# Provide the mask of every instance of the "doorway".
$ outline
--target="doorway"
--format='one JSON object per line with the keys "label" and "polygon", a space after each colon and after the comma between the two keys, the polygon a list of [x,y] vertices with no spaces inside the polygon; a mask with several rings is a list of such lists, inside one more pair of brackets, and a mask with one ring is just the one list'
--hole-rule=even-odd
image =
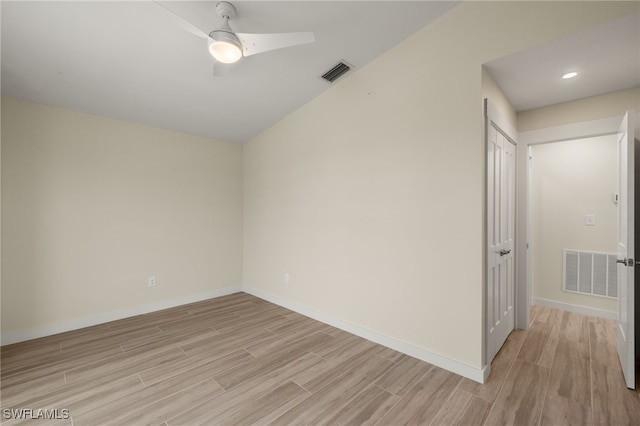
{"label": "doorway", "polygon": [[615,134],[534,145],[529,148],[530,188],[531,251],[532,303],[611,319],[617,319],[616,269],[618,194],[618,149]]}
{"label": "doorway", "polygon": [[[516,268],[516,328],[528,329],[530,321],[529,308],[533,301],[532,294],[532,266],[533,246],[531,202],[531,171],[529,154],[531,149],[538,145],[617,134],[620,117],[606,118],[527,131],[518,133],[518,141],[520,145],[517,151],[517,191],[518,197],[516,219],[516,247],[517,251]],[[571,308],[571,303],[565,303],[560,309]]]}
{"label": "doorway", "polygon": [[[531,148],[541,144],[608,135],[612,135],[618,140],[621,117],[611,117],[609,118],[577,123],[519,133],[519,139],[521,144],[528,147],[518,151],[518,165],[527,168]],[[530,244],[533,240],[531,225],[533,221],[530,207],[531,193],[530,180],[527,172],[519,170],[518,193],[526,202],[518,204],[518,210],[517,217],[523,219],[518,224],[518,246],[527,251],[526,255],[518,258],[518,264],[519,271],[517,288],[528,293],[528,301],[526,305],[517,302],[517,309],[527,307],[531,304],[532,280],[533,269],[531,259],[533,248]],[[570,304],[564,304],[561,309],[583,313]],[[636,346],[638,341],[638,327],[634,329]],[[628,347],[633,348],[633,342],[629,341]],[[627,288],[634,287],[632,283],[627,284]],[[520,240],[519,236],[526,236]],[[629,262],[624,261],[627,267]],[[593,315],[590,311],[585,313]],[[635,350],[636,355],[640,354]],[[640,186],[636,185],[636,190]]]}

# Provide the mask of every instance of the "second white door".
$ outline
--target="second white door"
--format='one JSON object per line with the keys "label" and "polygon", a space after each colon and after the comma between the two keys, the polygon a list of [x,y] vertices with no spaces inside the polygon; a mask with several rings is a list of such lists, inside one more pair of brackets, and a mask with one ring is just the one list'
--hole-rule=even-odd
{"label": "second white door", "polygon": [[487,346],[486,350],[487,364],[491,362],[514,327],[515,273],[514,239],[515,225],[515,144],[488,115],[487,126],[487,261]]}
{"label": "second white door", "polygon": [[635,269],[640,267],[640,263],[635,257],[635,134],[635,112],[626,112],[618,133],[619,175],[619,188],[620,194],[618,232],[618,267],[617,271],[618,293],[618,330],[617,349],[625,381],[628,388],[635,389],[636,384],[635,361]]}

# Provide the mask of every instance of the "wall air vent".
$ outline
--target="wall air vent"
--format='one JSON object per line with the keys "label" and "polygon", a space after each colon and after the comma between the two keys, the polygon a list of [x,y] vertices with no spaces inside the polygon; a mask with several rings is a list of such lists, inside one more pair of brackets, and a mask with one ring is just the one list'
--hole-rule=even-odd
{"label": "wall air vent", "polygon": [[617,298],[617,254],[612,254],[563,249],[564,256],[563,263],[564,271],[563,290],[569,292],[579,293],[612,298]]}
{"label": "wall air vent", "polygon": [[333,82],[347,72],[353,67],[344,61],[341,61],[331,69],[321,76],[321,77],[331,83]]}

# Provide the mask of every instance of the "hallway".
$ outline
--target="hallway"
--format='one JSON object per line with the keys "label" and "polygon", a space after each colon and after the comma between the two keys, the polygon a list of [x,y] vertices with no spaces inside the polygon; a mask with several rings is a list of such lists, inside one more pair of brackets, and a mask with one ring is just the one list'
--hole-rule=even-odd
{"label": "hallway", "polygon": [[493,361],[491,376],[484,386],[465,379],[461,388],[494,403],[485,424],[592,425],[615,425],[640,424],[640,393],[626,389],[616,351],[616,321],[609,320],[533,305],[531,309],[531,326],[528,331],[516,330],[510,335],[504,346]]}

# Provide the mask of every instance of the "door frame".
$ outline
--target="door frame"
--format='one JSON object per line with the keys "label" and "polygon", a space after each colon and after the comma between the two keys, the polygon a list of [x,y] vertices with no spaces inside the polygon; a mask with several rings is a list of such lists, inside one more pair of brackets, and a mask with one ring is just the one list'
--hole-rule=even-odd
{"label": "door frame", "polygon": [[530,151],[532,146],[557,142],[617,134],[623,115],[580,122],[521,132],[519,134],[520,148],[517,152],[517,182],[518,204],[516,210],[516,239],[517,251],[516,268],[517,274],[516,281],[517,295],[516,306],[516,328],[528,330],[530,323],[529,309],[532,299],[532,248],[531,179],[532,170],[530,159]]}

